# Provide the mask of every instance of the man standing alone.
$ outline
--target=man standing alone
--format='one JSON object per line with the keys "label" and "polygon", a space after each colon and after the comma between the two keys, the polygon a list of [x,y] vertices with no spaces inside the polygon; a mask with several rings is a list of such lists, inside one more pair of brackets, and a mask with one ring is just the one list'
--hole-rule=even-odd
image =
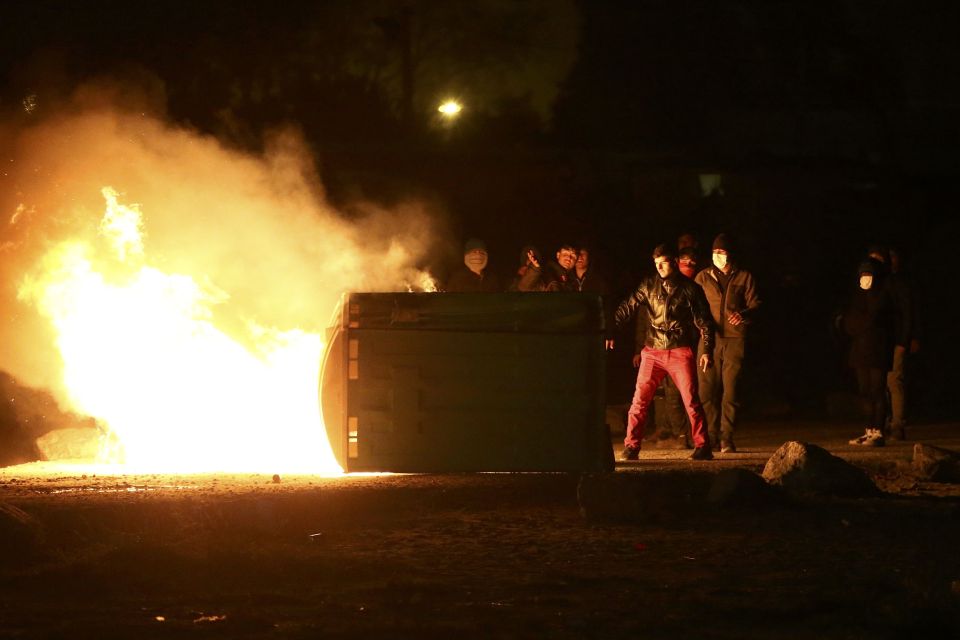
{"label": "man standing alone", "polygon": [[697,274],[694,281],[702,287],[717,329],[717,335],[712,354],[715,365],[712,369],[702,369],[698,372],[700,397],[706,417],[708,431],[712,446],[716,448],[718,444],[722,453],[735,453],[734,433],[739,405],[737,386],[744,357],[747,331],[760,304],[752,274],[736,265],[734,258],[733,242],[722,232],[714,239],[712,251],[713,265]]}
{"label": "man standing alone", "polygon": [[616,328],[624,326],[642,306],[646,311],[646,337],[637,376],[636,388],[630,409],[622,460],[638,460],[647,413],[657,387],[666,374],[671,377],[679,391],[690,420],[695,449],[691,458],[697,460],[708,460],[713,458],[704,423],[703,413],[697,397],[696,359],[695,348],[698,342],[702,344],[699,365],[702,370],[711,366],[713,328],[701,289],[678,272],[674,254],[665,244],[654,249],[653,259],[658,275],[645,278],[631,295],[615,311]]}

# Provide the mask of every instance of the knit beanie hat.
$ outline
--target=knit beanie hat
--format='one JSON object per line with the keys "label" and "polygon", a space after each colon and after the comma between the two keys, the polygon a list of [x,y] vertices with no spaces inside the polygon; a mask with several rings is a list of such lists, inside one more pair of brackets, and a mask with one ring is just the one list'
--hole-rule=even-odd
{"label": "knit beanie hat", "polygon": [[733,241],[724,233],[719,233],[713,241],[712,250],[722,250],[727,252],[728,254],[733,252]]}
{"label": "knit beanie hat", "polygon": [[471,238],[466,241],[464,248],[464,255],[470,252],[478,249],[486,252],[487,248],[485,244],[482,240],[475,238]]}

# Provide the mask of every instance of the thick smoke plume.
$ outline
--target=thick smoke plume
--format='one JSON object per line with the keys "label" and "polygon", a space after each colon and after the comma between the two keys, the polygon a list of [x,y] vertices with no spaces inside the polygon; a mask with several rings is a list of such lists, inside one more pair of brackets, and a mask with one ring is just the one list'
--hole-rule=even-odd
{"label": "thick smoke plume", "polygon": [[284,331],[297,328],[321,335],[342,292],[349,290],[388,291],[417,287],[426,275],[418,270],[433,242],[436,217],[416,201],[388,211],[371,204],[355,203],[349,220],[329,204],[309,151],[295,132],[273,133],[259,156],[227,148],[215,139],[165,121],[145,111],[90,103],[89,99],[55,115],[0,125],[0,305],[0,367],[26,385],[47,388],[62,400],[61,365],[49,324],[17,292],[49,248],[70,238],[94,242],[104,211],[103,187],[111,186],[124,204],[137,205],[142,212],[145,253],[153,266],[169,274],[186,274],[219,296],[215,310],[217,325],[230,332],[250,322]]}

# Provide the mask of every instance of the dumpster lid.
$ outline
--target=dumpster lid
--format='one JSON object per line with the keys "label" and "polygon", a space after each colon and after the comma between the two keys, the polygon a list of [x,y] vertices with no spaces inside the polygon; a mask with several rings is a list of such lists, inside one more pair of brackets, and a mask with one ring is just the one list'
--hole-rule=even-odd
{"label": "dumpster lid", "polygon": [[351,292],[344,295],[341,301],[340,324],[346,328],[372,329],[544,333],[599,333],[604,331],[604,317],[602,301],[598,295],[585,293],[534,292],[480,293],[368,293]]}

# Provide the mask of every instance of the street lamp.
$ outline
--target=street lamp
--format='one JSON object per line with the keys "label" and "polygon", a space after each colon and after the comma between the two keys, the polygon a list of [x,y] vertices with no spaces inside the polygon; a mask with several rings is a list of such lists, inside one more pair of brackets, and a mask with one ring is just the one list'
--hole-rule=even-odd
{"label": "street lamp", "polygon": [[459,116],[463,108],[461,104],[457,101],[452,99],[449,99],[440,104],[437,110],[445,120],[452,120]]}

